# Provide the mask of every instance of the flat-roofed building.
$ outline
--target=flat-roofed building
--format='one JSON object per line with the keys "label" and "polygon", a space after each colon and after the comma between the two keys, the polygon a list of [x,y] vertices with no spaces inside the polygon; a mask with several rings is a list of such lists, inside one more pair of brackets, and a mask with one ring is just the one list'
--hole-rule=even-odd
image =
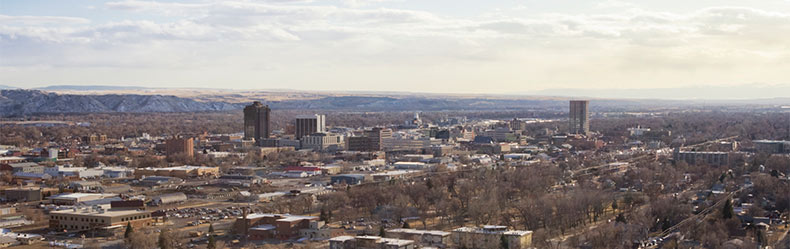
{"label": "flat-roofed building", "polygon": [[395,229],[390,229],[386,231],[386,237],[415,241],[417,245],[424,247],[428,247],[445,248],[449,247],[451,243],[450,232],[441,231],[437,230],[422,230],[414,229],[399,228]]}
{"label": "flat-roofed building", "polygon": [[10,201],[24,202],[31,201],[41,201],[43,196],[40,188],[14,188],[10,189],[4,189],[5,196],[5,200]]}
{"label": "flat-roofed building", "polygon": [[118,196],[116,194],[112,194],[90,193],[66,193],[58,195],[49,197],[53,204],[60,205],[77,205],[77,204],[89,201],[93,201],[101,199],[109,198]]}
{"label": "flat-roofed building", "polygon": [[509,230],[504,226],[494,226],[488,225],[480,228],[474,227],[464,227],[456,229],[452,231],[452,240],[456,248],[501,248],[502,238],[503,236],[507,241],[508,249],[530,248],[532,244],[532,231]]}
{"label": "flat-roofed building", "polygon": [[234,231],[238,231],[242,233],[246,230],[250,240],[259,240],[276,239],[283,240],[292,239],[300,236],[300,230],[320,229],[323,225],[323,222],[320,222],[318,217],[312,216],[301,216],[285,214],[250,214],[245,218],[238,218],[233,225]]}
{"label": "flat-roofed building", "polygon": [[300,138],[301,144],[301,149],[311,149],[315,151],[333,151],[342,150],[343,145],[344,141],[342,136],[332,134],[324,133],[316,133],[304,136]]}
{"label": "flat-roofed building", "polygon": [[697,151],[680,151],[677,147],[673,154],[673,158],[676,163],[682,161],[692,165],[706,164],[712,166],[724,166],[729,165],[730,160],[730,152],[719,152]]}
{"label": "flat-roofed building", "polygon": [[170,156],[177,155],[181,154],[190,157],[194,156],[194,142],[193,138],[172,138],[165,141],[165,147],[166,155]]}
{"label": "flat-roofed building", "polygon": [[338,236],[329,240],[330,244],[329,248],[332,249],[411,249],[418,248],[415,243],[415,241],[409,240],[390,238],[384,238],[377,236],[358,236],[354,237],[350,236]]}
{"label": "flat-roofed building", "polygon": [[569,117],[569,134],[585,134],[589,133],[589,107],[588,109],[589,101],[587,100],[570,100]]}
{"label": "flat-roofed building", "polygon": [[304,136],[316,133],[322,133],[326,132],[325,115],[316,114],[312,115],[297,115],[295,123],[295,138],[300,139]]}
{"label": "flat-roofed building", "polygon": [[193,177],[216,177],[220,175],[219,167],[195,166],[190,166],[182,166],[159,168],[140,168],[135,170],[135,175],[139,177],[142,176],[164,176],[184,178]]}
{"label": "flat-roofed building", "polygon": [[270,116],[271,110],[268,105],[264,105],[259,101],[254,101],[253,104],[249,105],[244,108],[244,140],[253,140],[257,143],[265,139],[269,138],[271,132],[270,121]]}
{"label": "flat-roofed building", "polygon": [[95,206],[67,209],[63,210],[51,211],[49,215],[49,227],[53,229],[71,231],[84,231],[98,229],[107,229],[113,227],[122,227],[130,224],[134,227],[138,227],[150,225],[151,221],[151,212],[142,210],[130,209],[112,209],[110,205],[96,205]]}
{"label": "flat-roofed building", "polygon": [[786,153],[790,153],[790,141],[774,140],[754,140],[753,143],[754,143],[755,151],[759,153],[776,154]]}

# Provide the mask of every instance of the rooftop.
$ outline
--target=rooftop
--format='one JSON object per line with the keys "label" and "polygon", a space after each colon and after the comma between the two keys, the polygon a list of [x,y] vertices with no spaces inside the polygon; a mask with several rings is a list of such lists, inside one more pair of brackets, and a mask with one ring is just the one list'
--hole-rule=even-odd
{"label": "rooftop", "polygon": [[146,214],[151,212],[146,211],[123,209],[110,209],[110,205],[95,205],[97,206],[79,208],[60,210],[54,211],[50,211],[50,214],[58,214],[81,215],[89,216],[108,217],[113,217],[129,215],[140,214]]}

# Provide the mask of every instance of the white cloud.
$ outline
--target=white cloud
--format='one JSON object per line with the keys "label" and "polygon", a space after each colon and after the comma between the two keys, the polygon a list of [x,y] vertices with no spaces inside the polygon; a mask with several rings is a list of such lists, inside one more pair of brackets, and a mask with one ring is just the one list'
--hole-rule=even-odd
{"label": "white cloud", "polygon": [[90,19],[75,17],[51,16],[16,16],[0,15],[0,24],[11,25],[24,25],[28,26],[49,25],[64,25],[81,24],[85,24],[90,23]]}
{"label": "white cloud", "polygon": [[[624,82],[643,81],[647,84],[745,80],[770,82],[784,79],[780,69],[787,69],[790,58],[786,43],[790,38],[790,16],[781,12],[739,7],[713,7],[685,13],[644,10],[621,2],[610,1],[598,7],[626,9],[605,14],[546,13],[533,15],[458,17],[424,11],[384,8],[357,8],[361,5],[331,5],[302,1],[275,0],[271,1],[217,1],[190,3],[143,1],[108,2],[105,7],[111,11],[162,15],[168,18],[98,22],[76,17],[0,16],[0,54],[7,59],[0,60],[0,66],[15,72],[0,77],[0,83],[32,76],[22,68],[52,67],[53,77],[76,79],[83,77],[75,73],[110,68],[128,72],[126,76],[142,81],[201,81],[229,77],[240,86],[257,86],[253,82],[266,81],[289,82],[296,87],[315,87],[315,80],[331,82],[350,89],[371,82],[400,83],[416,87],[433,87],[424,83],[439,81],[455,82],[465,90],[490,92],[488,81],[506,83],[509,88],[529,89],[540,88],[542,84],[581,87],[585,82],[596,81],[602,87],[620,86]],[[269,72],[264,75],[256,72],[262,68]],[[136,70],[149,70],[149,75]]]}

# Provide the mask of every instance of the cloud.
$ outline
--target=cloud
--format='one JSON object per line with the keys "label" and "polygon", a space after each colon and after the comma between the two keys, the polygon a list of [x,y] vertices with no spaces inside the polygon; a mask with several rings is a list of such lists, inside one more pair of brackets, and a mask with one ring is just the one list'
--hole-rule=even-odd
{"label": "cloud", "polygon": [[[98,22],[79,17],[0,16],[0,55],[7,59],[0,61],[0,67],[18,69],[37,67],[62,68],[65,75],[84,70],[105,68],[161,71],[155,79],[167,79],[168,70],[182,72],[176,78],[201,80],[234,76],[237,81],[247,83],[262,79],[301,82],[319,81],[344,82],[343,76],[360,79],[344,85],[352,87],[363,82],[423,82],[441,80],[463,83],[465,87],[480,87],[472,83],[500,81],[520,86],[522,81],[556,84],[578,84],[594,78],[610,85],[639,79],[649,83],[724,80],[735,80],[737,74],[746,75],[756,67],[761,74],[750,80],[772,81],[783,76],[768,69],[787,68],[790,58],[785,44],[790,38],[790,17],[782,12],[740,7],[712,7],[684,13],[645,10],[635,6],[612,1],[597,7],[619,9],[596,14],[542,13],[527,15],[446,16],[435,12],[373,7],[377,1],[356,5],[345,2],[335,5],[308,1],[270,0],[266,1],[214,1],[183,3],[148,1],[119,1],[105,3],[106,10],[167,17]],[[267,76],[255,73],[265,67]],[[134,76],[145,80],[144,74]]]}
{"label": "cloud", "polygon": [[16,16],[0,15],[0,24],[11,25],[23,25],[27,26],[50,25],[65,25],[82,24],[86,24],[90,23],[90,19],[75,17],[51,16]]}

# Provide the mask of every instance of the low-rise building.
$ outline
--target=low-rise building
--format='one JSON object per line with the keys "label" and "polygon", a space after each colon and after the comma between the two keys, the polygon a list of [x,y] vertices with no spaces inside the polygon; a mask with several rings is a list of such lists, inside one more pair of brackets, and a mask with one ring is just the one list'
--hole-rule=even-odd
{"label": "low-rise building", "polygon": [[10,170],[13,173],[21,173],[19,172],[30,173],[40,174],[44,173],[45,167],[33,162],[24,162],[22,163],[12,163],[4,165],[3,165],[2,169],[6,170]]}
{"label": "low-rise building", "polygon": [[344,141],[342,136],[324,133],[315,133],[310,135],[301,137],[300,139],[301,143],[301,149],[311,149],[315,151],[335,151],[342,150],[343,145]]}
{"label": "low-rise building", "polygon": [[148,176],[139,180],[139,184],[143,186],[161,186],[174,185],[179,184],[184,182],[184,180],[180,178],[175,177],[159,176]]}
{"label": "low-rise building", "polygon": [[323,226],[323,222],[320,222],[318,217],[310,216],[300,216],[284,214],[250,214],[243,218],[238,218],[233,225],[235,231],[242,233],[246,232],[250,240],[267,240],[274,239],[281,240],[294,239],[306,235],[310,236],[310,230],[315,230],[313,234],[317,237]]}
{"label": "low-rise building", "polygon": [[365,180],[365,176],[360,174],[343,174],[339,175],[331,176],[331,179],[330,184],[339,184],[356,185],[360,184]]}
{"label": "low-rise building", "polygon": [[153,198],[151,204],[159,206],[164,205],[179,203],[181,203],[187,201],[187,197],[184,193],[178,192],[176,193],[164,194]]}
{"label": "low-rise building", "polygon": [[774,140],[753,140],[755,151],[759,153],[776,154],[786,153],[790,153],[790,141]]}
{"label": "low-rise building", "polygon": [[104,176],[104,171],[100,169],[94,169],[82,167],[73,167],[57,166],[53,166],[55,167],[46,168],[44,173],[48,174],[54,177],[75,177],[84,179],[85,178],[96,178]]}
{"label": "low-rise building", "polygon": [[219,167],[195,166],[179,166],[175,167],[155,168],[143,168],[135,170],[135,175],[139,177],[144,176],[164,176],[184,178],[195,177],[218,177],[220,173]]}
{"label": "low-rise building", "polygon": [[133,227],[138,227],[150,225],[151,221],[151,212],[142,210],[130,209],[112,209],[110,205],[96,205],[94,206],[68,209],[64,210],[51,211],[49,215],[49,227],[53,229],[71,231],[85,231],[97,229],[103,229],[122,228],[129,224]]}
{"label": "low-rise building", "polygon": [[508,249],[512,249],[529,248],[532,243],[532,231],[509,230],[504,226],[492,226],[488,225],[481,228],[471,227],[464,227],[456,229],[452,231],[452,240],[455,247],[462,248],[500,248],[502,241],[502,237],[504,237],[508,245]]}
{"label": "low-rise building", "polygon": [[223,175],[217,180],[221,184],[233,186],[243,186],[248,187],[254,185],[261,184],[265,183],[266,179],[255,175]]}
{"label": "low-rise building", "polygon": [[384,238],[377,236],[358,236],[354,237],[350,236],[338,236],[329,240],[330,244],[329,248],[332,249],[412,249],[417,248],[414,241],[408,240],[388,238]]}
{"label": "low-rise building", "polygon": [[43,196],[40,188],[14,188],[10,189],[4,189],[5,196],[5,200],[10,201],[22,202],[35,201],[41,201]]}
{"label": "low-rise building", "polygon": [[417,245],[424,247],[428,247],[445,248],[449,247],[451,243],[450,232],[446,232],[437,230],[422,230],[412,229],[398,228],[396,229],[391,229],[386,231],[386,236],[392,238],[415,241]]}
{"label": "low-rise building", "polygon": [[682,161],[687,163],[691,165],[704,164],[712,166],[725,166],[729,164],[729,159],[730,153],[728,152],[689,151],[681,151],[677,148],[673,154],[673,158],[676,163]]}
{"label": "low-rise building", "polygon": [[115,194],[87,193],[65,193],[58,195],[49,197],[53,204],[58,205],[76,205],[80,203],[102,199],[118,196]]}

